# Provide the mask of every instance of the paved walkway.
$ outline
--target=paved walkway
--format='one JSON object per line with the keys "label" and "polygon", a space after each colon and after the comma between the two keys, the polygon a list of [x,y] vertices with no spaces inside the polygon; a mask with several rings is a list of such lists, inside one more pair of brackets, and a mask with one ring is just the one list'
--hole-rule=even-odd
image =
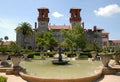
{"label": "paved walkway", "polygon": [[[97,80],[96,82],[120,82],[120,72],[119,72],[115,75],[106,75],[103,77]],[[110,67],[115,68],[120,68],[120,65],[116,65],[114,64],[114,60],[111,60],[109,64]]]}
{"label": "paved walkway", "polygon": [[8,82],[28,82],[24,80],[21,78],[21,77],[13,75],[7,75],[4,73],[0,73],[0,76],[4,76],[8,78],[7,81]]}
{"label": "paved walkway", "polygon": [[[120,82],[120,73],[115,74],[117,75],[105,75],[105,76],[101,78],[94,82]],[[5,75],[5,73],[0,73],[0,77],[1,75],[4,76],[8,77],[7,82],[28,82],[24,80],[21,78],[21,77],[13,75]]]}
{"label": "paved walkway", "polygon": [[117,75],[106,75],[103,77],[97,80],[96,82],[120,82],[120,73],[115,74]]}

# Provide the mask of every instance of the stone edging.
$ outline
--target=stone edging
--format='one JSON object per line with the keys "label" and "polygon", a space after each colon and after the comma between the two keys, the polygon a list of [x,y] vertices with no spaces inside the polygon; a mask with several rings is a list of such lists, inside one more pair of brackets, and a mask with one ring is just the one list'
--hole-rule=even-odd
{"label": "stone edging", "polygon": [[50,79],[46,78],[42,78],[29,75],[25,74],[21,72],[19,73],[21,77],[25,80],[29,82],[92,82],[96,80],[101,77],[102,73],[102,69],[101,69],[94,74],[94,75],[86,77],[79,78],[73,79],[53,79],[55,78],[51,79],[53,78]]}

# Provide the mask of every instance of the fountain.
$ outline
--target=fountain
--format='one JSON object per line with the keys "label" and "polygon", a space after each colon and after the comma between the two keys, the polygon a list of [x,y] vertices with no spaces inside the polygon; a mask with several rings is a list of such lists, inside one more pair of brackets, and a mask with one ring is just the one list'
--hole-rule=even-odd
{"label": "fountain", "polygon": [[56,65],[64,65],[68,64],[69,61],[65,60],[62,59],[61,50],[61,48],[59,48],[59,53],[58,60],[52,60],[52,63]]}

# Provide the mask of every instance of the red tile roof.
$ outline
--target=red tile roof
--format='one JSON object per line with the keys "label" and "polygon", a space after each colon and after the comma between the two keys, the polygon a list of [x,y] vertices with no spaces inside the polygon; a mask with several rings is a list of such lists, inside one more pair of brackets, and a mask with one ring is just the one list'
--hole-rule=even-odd
{"label": "red tile roof", "polygon": [[71,28],[69,25],[56,25],[58,26],[55,25],[51,26],[51,25],[47,27],[50,29],[57,30],[66,29],[67,30]]}
{"label": "red tile roof", "polygon": [[103,35],[108,35],[110,33],[106,32],[102,32]]}
{"label": "red tile roof", "polygon": [[[3,45],[10,45],[12,43],[10,42],[4,42]],[[0,46],[1,44],[3,42],[0,42]]]}
{"label": "red tile roof", "polygon": [[109,40],[109,42],[118,43],[120,43],[120,40]]}

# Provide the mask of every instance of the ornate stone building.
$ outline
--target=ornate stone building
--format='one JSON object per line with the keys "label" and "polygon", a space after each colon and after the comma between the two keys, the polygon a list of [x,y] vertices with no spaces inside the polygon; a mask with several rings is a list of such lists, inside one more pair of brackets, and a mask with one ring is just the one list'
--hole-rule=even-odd
{"label": "ornate stone building", "polygon": [[[43,31],[47,31],[51,29],[53,30],[53,36],[59,41],[63,41],[63,36],[61,34],[60,30],[63,29],[68,30],[72,29],[75,24],[76,23],[80,23],[82,24],[82,28],[84,28],[88,44],[89,43],[90,43],[94,41],[97,41],[100,47],[102,47],[103,43],[103,38],[102,40],[103,32],[102,34],[103,29],[98,28],[95,26],[94,25],[93,29],[85,29],[84,23],[81,23],[82,19],[80,15],[81,9],[79,8],[71,8],[70,11],[70,17],[69,22],[70,20],[70,25],[49,25],[49,18],[48,13],[49,15],[49,9],[47,8],[39,8],[38,11],[39,12],[38,15],[39,13],[38,18],[38,26],[36,22],[35,24],[35,28],[33,29],[34,31],[33,35],[31,35],[25,36],[25,46],[28,48],[32,49],[36,48],[36,44],[35,37],[36,33]],[[16,40],[17,44],[21,46],[22,48],[24,44],[23,43],[23,35],[21,33],[17,33],[16,36]],[[95,36],[99,36],[100,37],[95,37]]]}

